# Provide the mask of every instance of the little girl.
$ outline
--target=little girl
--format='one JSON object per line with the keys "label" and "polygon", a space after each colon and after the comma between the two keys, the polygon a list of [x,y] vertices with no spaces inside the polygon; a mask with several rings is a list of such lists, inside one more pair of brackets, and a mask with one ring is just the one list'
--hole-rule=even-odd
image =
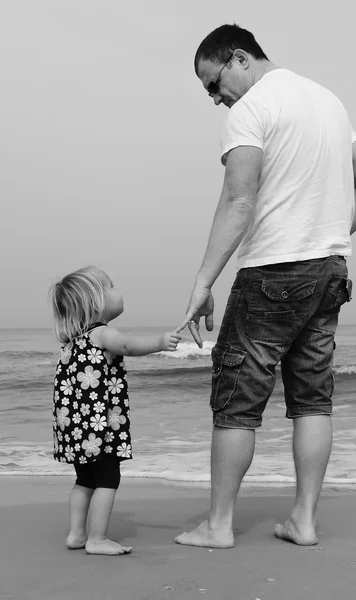
{"label": "little girl", "polygon": [[[181,337],[176,330],[156,338],[125,337],[115,328],[108,328],[107,323],[123,313],[123,298],[106,273],[94,267],[86,267],[68,275],[52,286],[51,291],[55,331],[62,344],[54,385],[53,429],[54,439],[54,458],[60,462],[73,464],[77,478],[70,495],[70,528],[66,545],[70,549],[85,548],[88,554],[107,554],[114,555],[128,553],[132,550],[106,537],[115,496],[120,480],[120,461],[132,458],[130,431],[128,391],[123,356],[140,356],[165,350],[174,351]],[[90,506],[88,537],[85,530]]]}

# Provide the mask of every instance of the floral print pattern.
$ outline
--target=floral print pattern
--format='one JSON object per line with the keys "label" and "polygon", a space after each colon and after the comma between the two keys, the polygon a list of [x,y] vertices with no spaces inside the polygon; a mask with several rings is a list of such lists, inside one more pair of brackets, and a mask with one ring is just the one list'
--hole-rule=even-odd
{"label": "floral print pattern", "polygon": [[[132,459],[132,453],[130,433],[129,404],[125,365],[122,356],[116,356],[93,344],[88,333],[61,348],[55,376],[53,400],[53,419],[54,459],[64,463],[77,463],[84,464],[99,459],[106,454],[116,455],[119,460]],[[96,324],[91,330],[103,324]]]}
{"label": "floral print pattern", "polygon": [[94,370],[92,366],[86,366],[84,372],[79,372],[77,375],[77,380],[81,382],[81,388],[86,390],[90,387],[95,388],[99,385],[99,379],[102,373],[98,370]]}
{"label": "floral print pattern", "polygon": [[121,425],[126,423],[126,417],[120,413],[122,413],[121,407],[116,406],[112,409],[108,409],[108,421],[111,428],[115,431],[119,430],[121,426]]}

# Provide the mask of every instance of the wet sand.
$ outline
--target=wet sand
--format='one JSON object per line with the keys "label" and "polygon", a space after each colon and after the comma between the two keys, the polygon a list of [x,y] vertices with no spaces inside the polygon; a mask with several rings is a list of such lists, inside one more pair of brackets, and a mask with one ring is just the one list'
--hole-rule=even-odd
{"label": "wet sand", "polygon": [[88,556],[84,550],[68,551],[65,546],[68,511],[68,494],[74,479],[67,477],[1,477],[0,600],[178,600],[191,600],[201,598],[208,600],[335,600],[354,600],[356,583],[356,492],[351,489],[340,490],[324,489],[319,505],[317,530],[321,532],[319,546],[303,548],[275,539],[272,532],[274,524],[286,520],[293,501],[293,489],[243,487],[235,509],[235,529],[236,547],[229,550],[212,550],[180,546],[173,543],[174,536],[193,527],[206,517],[209,506],[209,487],[176,485],[159,481],[123,479],[115,504],[110,530],[111,537],[134,547],[131,555],[115,557]]}

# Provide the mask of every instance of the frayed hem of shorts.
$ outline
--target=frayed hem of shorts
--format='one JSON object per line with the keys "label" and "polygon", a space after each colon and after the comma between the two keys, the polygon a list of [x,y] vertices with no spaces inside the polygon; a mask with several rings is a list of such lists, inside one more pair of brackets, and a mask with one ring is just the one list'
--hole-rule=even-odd
{"label": "frayed hem of shorts", "polygon": [[286,414],[286,418],[291,419],[306,417],[315,416],[333,416],[334,413],[332,412],[322,411],[320,412],[306,412],[301,414],[295,415],[290,415]]}
{"label": "frayed hem of shorts", "polygon": [[222,423],[220,422],[215,422],[213,419],[213,425],[217,427],[231,429],[237,429],[254,430],[260,427],[261,427],[262,423],[256,424],[239,423],[237,422],[226,421]]}

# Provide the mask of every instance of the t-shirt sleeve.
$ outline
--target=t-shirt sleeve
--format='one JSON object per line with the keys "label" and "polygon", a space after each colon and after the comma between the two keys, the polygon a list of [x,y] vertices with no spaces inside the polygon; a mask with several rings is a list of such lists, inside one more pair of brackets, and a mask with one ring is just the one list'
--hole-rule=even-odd
{"label": "t-shirt sleeve", "polygon": [[227,155],[229,151],[240,146],[253,146],[264,150],[264,140],[268,117],[268,112],[260,103],[252,100],[246,101],[243,98],[232,106],[221,132],[221,161],[224,166],[226,163]]}

